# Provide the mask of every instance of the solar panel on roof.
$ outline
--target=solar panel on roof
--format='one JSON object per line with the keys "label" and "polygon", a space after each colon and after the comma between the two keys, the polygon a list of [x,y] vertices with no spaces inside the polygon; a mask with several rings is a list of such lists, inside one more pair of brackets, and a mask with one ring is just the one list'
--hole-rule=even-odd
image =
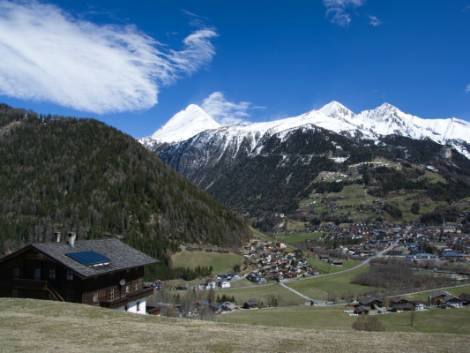
{"label": "solar panel on roof", "polygon": [[76,252],[64,254],[79,263],[86,266],[98,266],[107,265],[110,263],[110,259],[107,257],[101,254],[94,251],[83,251],[79,252]]}

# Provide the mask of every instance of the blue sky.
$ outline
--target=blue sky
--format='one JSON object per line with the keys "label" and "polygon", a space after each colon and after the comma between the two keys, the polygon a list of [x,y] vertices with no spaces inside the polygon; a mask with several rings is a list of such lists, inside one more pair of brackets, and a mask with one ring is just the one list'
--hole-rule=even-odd
{"label": "blue sky", "polygon": [[[101,76],[100,65],[104,61],[90,62],[96,66],[91,74],[97,76],[96,91],[88,92],[80,82],[87,72],[62,80],[60,60],[70,58],[68,54],[54,56],[54,78],[69,96],[76,93],[84,97],[79,102],[56,91],[56,87],[40,87],[36,90],[22,92],[14,85],[32,81],[31,86],[45,78],[39,72],[32,80],[24,74],[25,67],[16,67],[17,60],[12,56],[7,78],[12,85],[1,84],[6,79],[0,64],[0,100],[15,106],[26,107],[44,113],[57,113],[75,116],[95,117],[136,137],[150,134],[175,113],[190,103],[200,103],[213,92],[222,92],[228,101],[245,103],[245,112],[250,120],[266,120],[302,113],[336,99],[356,112],[388,102],[407,112],[424,117],[442,117],[455,116],[470,121],[470,76],[470,0],[313,0],[265,1],[259,0],[213,1],[143,1],[105,0],[81,1],[63,0],[47,2],[61,9],[66,21],[85,21],[96,26],[89,29],[85,38],[94,38],[92,31],[100,31],[101,26],[109,24],[119,27],[134,25],[134,33],[145,34],[159,42],[164,58],[171,56],[169,71],[152,71],[152,78],[148,78],[148,70],[142,73],[141,80],[117,79],[119,70],[128,70],[125,75],[131,75],[133,68],[116,66],[117,71]],[[125,92],[117,90],[110,106],[123,94],[133,99],[129,104],[119,106],[120,113],[107,112],[108,102],[96,101],[85,94],[100,95],[100,89],[129,84]],[[150,100],[152,80],[157,81],[158,104]],[[199,34],[193,47],[181,42],[193,33]],[[50,102],[43,102],[50,89],[55,99]],[[146,59],[144,47],[139,68]],[[87,70],[87,65],[78,65],[77,70]],[[146,85],[144,91],[137,86],[142,82]],[[143,91],[144,99],[134,95]],[[38,54],[43,51],[37,48],[32,52]],[[76,45],[77,54],[83,46]],[[109,79],[109,85],[99,85]],[[80,86],[69,89],[68,84]],[[15,35],[13,26],[9,35]],[[0,35],[0,53],[3,44]]]}

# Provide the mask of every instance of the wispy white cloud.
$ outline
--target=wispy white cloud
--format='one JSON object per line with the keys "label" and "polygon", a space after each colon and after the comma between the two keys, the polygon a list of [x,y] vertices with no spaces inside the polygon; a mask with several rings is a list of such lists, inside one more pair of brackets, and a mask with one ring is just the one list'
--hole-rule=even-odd
{"label": "wispy white cloud", "polygon": [[326,8],[326,14],[330,21],[342,27],[348,27],[352,20],[351,10],[363,6],[367,0],[323,0],[323,3]]}
{"label": "wispy white cloud", "polygon": [[218,122],[223,125],[231,125],[246,122],[246,119],[250,117],[252,109],[259,109],[263,107],[254,107],[250,102],[243,101],[239,102],[232,102],[227,100],[222,92],[214,92],[202,101],[202,108]]}
{"label": "wispy white cloud", "polygon": [[382,22],[377,16],[369,15],[369,24],[374,27],[378,27],[378,26],[382,25]]}
{"label": "wispy white cloud", "polygon": [[470,83],[466,86],[465,91],[466,93],[470,93]]}
{"label": "wispy white cloud", "polygon": [[208,28],[200,29],[186,37],[180,50],[170,49],[132,26],[99,25],[74,17],[55,6],[34,1],[15,2],[4,0],[0,0],[0,94],[23,99],[45,101],[79,110],[97,113],[116,112],[147,109],[156,104],[159,91],[162,85],[170,84],[185,75],[189,75],[210,62],[215,53],[211,39],[217,36],[216,30]]}
{"label": "wispy white cloud", "polygon": [[208,20],[209,19],[196,13],[188,10],[186,9],[182,9],[181,12],[190,19],[190,24],[194,27],[202,27]]}

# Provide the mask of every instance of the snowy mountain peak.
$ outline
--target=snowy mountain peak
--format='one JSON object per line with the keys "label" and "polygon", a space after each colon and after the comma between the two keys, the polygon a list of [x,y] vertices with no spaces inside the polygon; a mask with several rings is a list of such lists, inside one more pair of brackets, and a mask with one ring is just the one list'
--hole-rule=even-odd
{"label": "snowy mountain peak", "polygon": [[336,118],[351,119],[354,115],[354,113],[349,109],[342,104],[336,101],[331,101],[333,102],[328,103],[318,110],[318,112],[325,115],[329,117]]}
{"label": "snowy mountain peak", "polygon": [[161,143],[171,143],[183,141],[192,137],[203,131],[219,128],[221,125],[214,120],[207,112],[197,105],[193,104],[190,104],[183,110],[174,115],[167,123],[152,135],[152,139],[153,139]]}
{"label": "snowy mountain peak", "polygon": [[207,130],[215,130],[206,136],[217,136],[218,140],[223,141],[225,147],[222,152],[233,142],[235,144],[232,151],[238,151],[244,140],[249,141],[251,150],[255,150],[258,143],[265,136],[271,136],[276,134],[281,138],[285,138],[291,131],[301,128],[308,129],[319,127],[346,136],[361,136],[368,139],[379,139],[383,136],[394,135],[399,135],[415,139],[421,139],[428,138],[440,144],[450,144],[470,159],[470,150],[467,146],[470,142],[470,122],[454,118],[448,119],[425,119],[405,113],[389,103],[385,103],[371,110],[366,110],[356,114],[340,103],[333,101],[320,108],[303,114],[274,121],[250,123],[222,126],[203,109],[195,104],[190,105],[182,111],[176,114],[161,128],[151,136],[140,140],[145,145],[150,147],[162,143],[176,143],[187,140]]}
{"label": "snowy mountain peak", "polygon": [[360,114],[366,113],[371,119],[376,120],[382,121],[385,120],[390,120],[390,117],[400,118],[405,114],[396,107],[388,103],[383,103],[383,104],[371,110],[368,110]]}
{"label": "snowy mountain peak", "polygon": [[385,102],[376,108],[375,110],[385,112],[401,112],[398,108],[389,103]]}

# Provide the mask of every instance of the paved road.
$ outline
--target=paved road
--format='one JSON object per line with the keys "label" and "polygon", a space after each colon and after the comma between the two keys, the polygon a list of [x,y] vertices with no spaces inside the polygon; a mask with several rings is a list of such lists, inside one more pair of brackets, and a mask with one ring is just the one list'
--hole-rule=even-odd
{"label": "paved road", "polygon": [[385,249],[381,251],[375,255],[363,261],[357,265],[347,269],[337,272],[326,274],[319,275],[312,277],[298,279],[286,280],[281,281],[280,285],[291,292],[301,297],[307,301],[312,301],[316,305],[325,306],[329,304],[325,301],[311,298],[296,290],[290,287],[286,283],[294,281],[299,281],[309,279],[323,278],[328,277],[335,276],[349,272],[353,271],[368,264],[372,260],[383,256],[387,252],[394,248],[398,245],[398,241],[396,241]]}
{"label": "paved road", "polygon": [[398,245],[398,241],[394,242],[390,246],[373,256],[368,258],[360,263],[350,268],[340,271],[331,273],[323,274],[318,275],[313,277],[308,277],[297,279],[289,279],[283,281],[286,283],[288,283],[292,281],[298,281],[316,278],[321,278],[334,276],[345,273],[353,271],[368,264],[368,263],[374,259],[381,257],[387,252],[391,250],[397,246]]}
{"label": "paved road", "polygon": [[307,301],[310,301],[315,303],[315,304],[319,303],[319,301],[309,297],[294,289],[288,286],[283,282],[285,281],[281,281],[280,284],[282,287],[288,290],[296,295],[301,297]]}
{"label": "paved road", "polygon": [[390,296],[388,297],[407,296],[414,295],[432,291],[436,291],[445,290],[464,287],[470,286],[470,283],[466,283],[464,284],[459,285],[455,286],[452,286],[437,288],[426,289],[424,290],[414,292],[404,293],[396,295]]}
{"label": "paved road", "polygon": [[[280,285],[284,288],[288,290],[296,295],[301,297],[307,301],[313,301],[317,305],[327,305],[326,301],[311,298],[294,289],[285,284],[294,281],[299,281],[303,280],[321,278],[334,276],[356,270],[357,269],[368,264],[372,260],[376,258],[381,257],[387,252],[397,246],[398,242],[394,242],[394,243],[385,249],[373,256],[350,268],[340,271],[332,273],[318,275],[313,277],[309,277],[297,279],[287,279],[280,282]],[[254,285],[239,287],[235,287],[232,289],[240,289],[255,288],[271,286],[275,285],[275,283],[267,283],[269,284],[258,285],[254,284]]]}

